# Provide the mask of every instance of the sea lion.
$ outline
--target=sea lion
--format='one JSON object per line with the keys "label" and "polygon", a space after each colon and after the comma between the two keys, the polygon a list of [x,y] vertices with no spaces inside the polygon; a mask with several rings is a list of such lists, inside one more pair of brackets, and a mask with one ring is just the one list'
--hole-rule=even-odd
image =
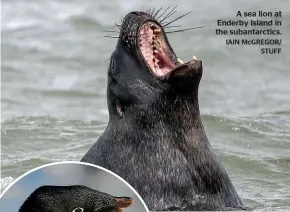
{"label": "sea lion", "polygon": [[123,178],[134,187],[144,200],[150,210],[217,210],[233,208],[243,209],[243,204],[231,182],[221,162],[214,153],[206,135],[200,116],[198,97],[198,90],[203,70],[202,62],[194,56],[191,61],[184,63],[176,56],[167,38],[165,30],[165,14],[160,16],[152,13],[135,11],[126,15],[122,22],[119,38],[115,49],[112,54],[108,71],[107,100],[110,117],[108,125],[104,132],[93,146],[80,161],[96,164],[114,172]]}
{"label": "sea lion", "polygon": [[130,206],[133,202],[132,198],[126,197],[116,197],[90,188],[85,186],[77,185],[72,186],[42,186],[36,189],[25,201],[20,208],[18,212],[100,212],[122,212],[122,209]]}

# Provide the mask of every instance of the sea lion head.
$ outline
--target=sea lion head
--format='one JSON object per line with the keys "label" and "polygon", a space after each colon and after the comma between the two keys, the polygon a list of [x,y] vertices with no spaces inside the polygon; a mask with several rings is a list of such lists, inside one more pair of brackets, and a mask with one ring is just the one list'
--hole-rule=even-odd
{"label": "sea lion head", "polygon": [[115,116],[122,117],[123,113],[131,107],[147,104],[152,101],[167,101],[163,98],[176,98],[176,96],[182,96],[197,99],[197,92],[202,73],[202,62],[195,57],[189,62],[183,63],[176,55],[168,40],[165,30],[166,25],[162,14],[134,11],[125,16],[120,27],[120,33],[116,47],[111,57],[108,73],[108,102],[110,117]]}
{"label": "sea lion head", "polygon": [[42,186],[35,190],[25,201],[20,208],[19,212],[25,212],[29,211],[33,212],[40,211],[63,212],[122,212],[123,209],[128,207],[133,204],[133,200],[129,197],[117,197],[88,187],[79,185],[69,186],[50,186]]}

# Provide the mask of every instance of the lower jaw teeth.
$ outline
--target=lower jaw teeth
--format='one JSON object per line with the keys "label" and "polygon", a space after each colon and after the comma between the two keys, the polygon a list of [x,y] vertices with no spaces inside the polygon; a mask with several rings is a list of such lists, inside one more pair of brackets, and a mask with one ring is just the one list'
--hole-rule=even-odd
{"label": "lower jaw teeth", "polygon": [[[184,64],[184,62],[179,58],[177,58],[177,59],[180,64]],[[192,57],[193,60],[197,60],[197,58],[194,54]]]}

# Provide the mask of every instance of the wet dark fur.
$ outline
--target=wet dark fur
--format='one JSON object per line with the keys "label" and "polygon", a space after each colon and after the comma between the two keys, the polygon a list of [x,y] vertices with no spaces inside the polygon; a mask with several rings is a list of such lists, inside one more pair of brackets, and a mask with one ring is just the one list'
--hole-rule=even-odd
{"label": "wet dark fur", "polygon": [[42,186],[35,190],[25,201],[19,210],[19,212],[72,212],[74,209],[79,207],[84,209],[84,212],[111,212],[118,211],[113,207],[116,201],[115,197],[105,193],[83,186]]}
{"label": "wet dark fur", "polygon": [[[138,191],[150,210],[217,210],[235,208],[243,208],[242,203],[233,186],[222,164],[215,155],[205,133],[200,117],[198,98],[198,88],[202,73],[202,61],[197,61],[193,70],[187,71],[174,72],[162,79],[158,79],[151,74],[142,57],[136,49],[138,38],[136,33],[139,26],[146,21],[150,20],[156,22],[154,18],[147,14],[138,12],[133,12],[125,17],[118,42],[115,50],[112,55],[108,75],[108,104],[110,115],[109,123],[104,133],[84,157],[82,161],[99,165],[108,169],[119,175],[127,181]],[[173,53],[172,58],[177,58]]]}

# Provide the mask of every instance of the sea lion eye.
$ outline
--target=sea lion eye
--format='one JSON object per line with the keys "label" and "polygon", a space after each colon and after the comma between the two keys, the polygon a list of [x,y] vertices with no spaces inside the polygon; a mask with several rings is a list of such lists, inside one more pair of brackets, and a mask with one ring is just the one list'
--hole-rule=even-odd
{"label": "sea lion eye", "polygon": [[116,105],[117,112],[119,115],[121,119],[123,116],[123,111],[119,105]]}
{"label": "sea lion eye", "polygon": [[84,209],[80,207],[78,207],[76,208],[71,212],[84,212]]}
{"label": "sea lion eye", "polygon": [[115,58],[113,54],[111,57],[110,65],[110,69],[113,71],[114,71],[116,66],[115,63]]}

